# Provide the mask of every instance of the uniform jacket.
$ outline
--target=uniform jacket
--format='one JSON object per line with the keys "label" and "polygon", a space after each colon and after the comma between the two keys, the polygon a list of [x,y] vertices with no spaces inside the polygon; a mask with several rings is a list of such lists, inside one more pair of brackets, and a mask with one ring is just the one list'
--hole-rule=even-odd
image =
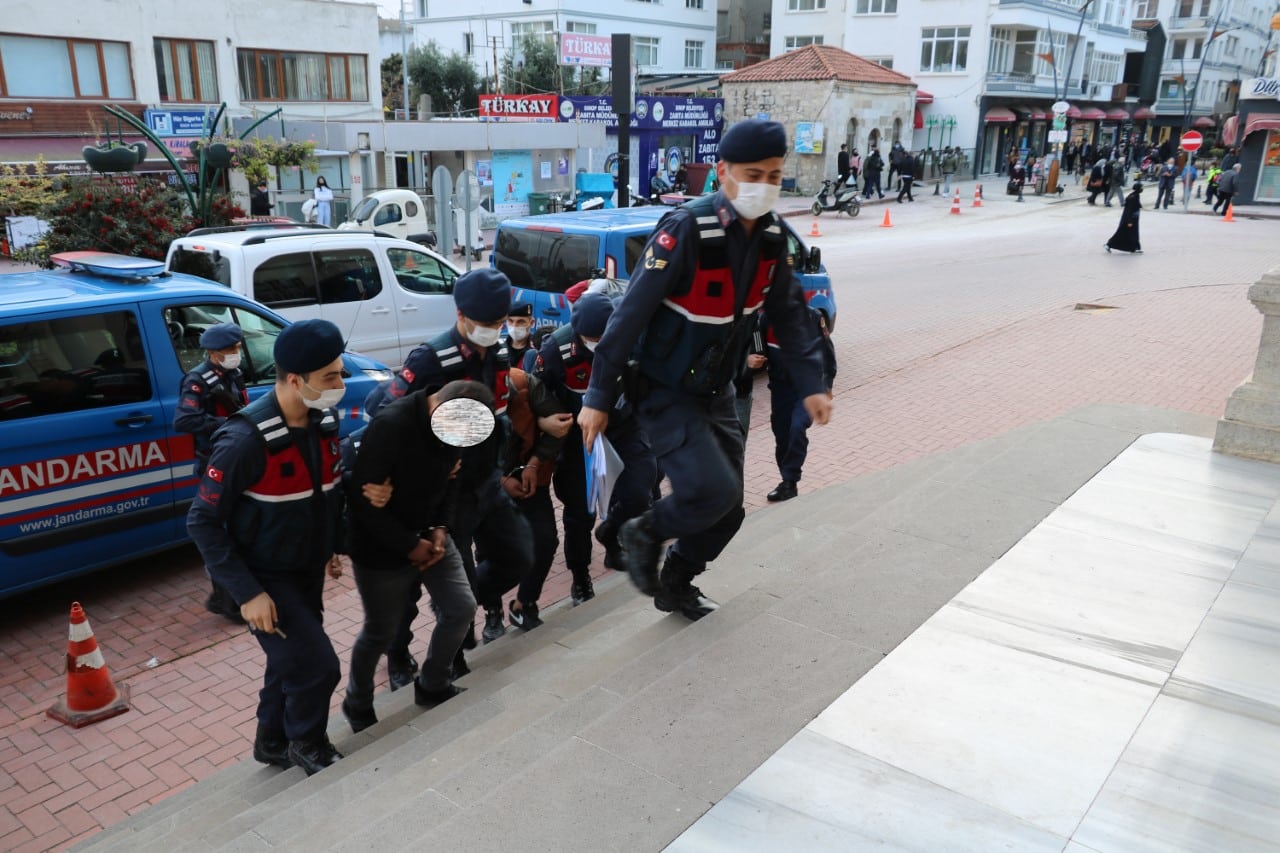
{"label": "uniform jacket", "polygon": [[332,410],[310,412],[307,428],[291,429],[285,423],[273,390],[230,418],[215,435],[209,463],[187,517],[188,532],[197,545],[213,580],[227,589],[239,605],[264,591],[257,578],[319,573],[337,548],[342,511],[341,468],[337,416]]}
{"label": "uniform jacket", "polygon": [[[823,368],[823,381],[828,391],[833,387],[837,371],[836,353],[825,317],[820,310],[810,307],[807,311],[807,318],[812,334],[820,337]],[[760,317],[760,329],[766,346],[767,368],[770,381],[790,384],[790,377],[786,369],[785,360],[779,357],[781,353],[780,346],[766,315]]]}
{"label": "uniform jacket", "polygon": [[173,423],[175,431],[193,434],[197,457],[201,466],[207,460],[214,432],[233,414],[248,404],[248,398],[240,369],[226,371],[206,359],[183,377]]}

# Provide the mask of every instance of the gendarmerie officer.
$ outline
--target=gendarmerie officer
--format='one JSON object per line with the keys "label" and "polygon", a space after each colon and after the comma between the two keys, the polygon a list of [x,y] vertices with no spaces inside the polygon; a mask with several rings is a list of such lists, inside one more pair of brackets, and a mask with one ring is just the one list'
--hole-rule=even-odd
{"label": "gendarmerie officer", "polygon": [[[510,279],[496,269],[479,268],[458,278],[453,289],[457,320],[454,327],[413,350],[386,390],[385,399],[397,399],[419,389],[432,393],[452,381],[463,379],[479,382],[493,391],[500,427],[487,442],[465,451],[459,476],[457,510],[449,532],[461,553],[478,600],[486,611],[483,639],[488,643],[506,632],[501,597],[518,583],[532,566],[532,547],[528,524],[500,484],[499,456],[505,435],[504,417],[508,395],[508,352],[501,342],[501,330],[512,304]],[[417,608],[410,601],[406,623],[389,651],[389,656],[408,655],[410,628]],[[377,389],[365,403],[369,414],[374,416],[380,407]]]}
{"label": "gendarmerie officer", "polygon": [[532,370],[532,361],[538,351],[534,341],[534,320],[532,304],[526,300],[511,303],[506,323],[507,330],[500,342],[507,348],[510,367],[520,368],[528,372]]}
{"label": "gendarmerie officer", "polygon": [[[574,303],[569,324],[558,328],[544,340],[535,365],[535,374],[572,414],[578,415],[591,382],[594,352],[614,310],[612,298],[602,293],[586,292]],[[637,425],[628,404],[612,410],[606,435],[625,464],[615,484],[606,518],[596,530],[596,537],[606,547],[605,566],[619,570],[617,533],[623,523],[648,509],[657,475],[656,462],[644,434]],[[566,565],[572,576],[571,597],[576,605],[595,597],[589,570],[592,552],[591,535],[596,520],[586,498],[586,474],[581,431],[575,426],[565,439],[552,482],[563,505],[564,549]]]}
{"label": "gendarmerie officer", "polygon": [[258,761],[285,767],[297,764],[310,775],[342,758],[326,736],[330,700],[340,676],[338,659],[322,624],[322,596],[326,566],[333,577],[341,575],[341,564],[335,555],[342,505],[338,419],[333,409],[344,393],[341,331],[330,321],[307,320],[285,327],[274,344],[277,379],[273,389],[230,418],[215,435],[209,463],[187,518],[188,531],[201,552],[212,578],[227,589],[268,657],[257,712],[258,724],[253,753]]}
{"label": "gendarmerie officer", "polygon": [[[200,336],[199,345],[208,352],[206,358],[183,377],[174,417],[174,430],[194,436],[195,477],[202,478],[208,462],[214,432],[232,415],[249,403],[240,369],[243,332],[237,324],[226,322],[212,325]],[[212,589],[205,603],[206,610],[243,624],[238,607],[225,590],[211,580]]]}
{"label": "gendarmerie officer", "polygon": [[[779,191],[787,146],[785,128],[776,122],[753,120],[737,123],[722,136],[717,167],[720,190],[670,212],[660,221],[596,350],[590,384],[579,419],[585,442],[606,428],[625,372],[626,394],[671,486],[671,493],[620,530],[623,561],[635,585],[655,598],[655,607],[697,619],[718,607],[691,582],[720,553],[742,524],[744,432],[736,415],[732,381],[744,361],[758,311],[767,308],[790,375],[813,422],[826,424],[832,407],[823,383],[820,344],[807,321],[803,293],[793,277],[781,222],[771,211]],[[658,565],[664,540],[676,539],[659,574]]]}

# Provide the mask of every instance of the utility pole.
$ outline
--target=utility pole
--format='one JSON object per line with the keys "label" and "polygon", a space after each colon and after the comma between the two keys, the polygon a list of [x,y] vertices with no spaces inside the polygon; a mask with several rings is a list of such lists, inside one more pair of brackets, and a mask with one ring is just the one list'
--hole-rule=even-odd
{"label": "utility pole", "polygon": [[400,7],[400,18],[402,49],[402,76],[404,109],[406,121],[410,120],[410,99],[407,44],[406,26],[404,4],[405,0],[401,0]]}
{"label": "utility pole", "polygon": [[502,94],[498,61],[498,47],[501,36],[489,36],[491,47],[493,60],[494,82],[494,93],[499,95]]}

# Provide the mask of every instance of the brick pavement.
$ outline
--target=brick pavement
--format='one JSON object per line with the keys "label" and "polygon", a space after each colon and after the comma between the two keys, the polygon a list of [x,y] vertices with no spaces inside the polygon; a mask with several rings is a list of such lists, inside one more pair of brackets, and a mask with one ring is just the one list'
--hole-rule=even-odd
{"label": "brick pavement", "polygon": [[[252,717],[261,670],[261,652],[247,633],[205,613],[200,605],[206,582],[191,548],[0,604],[0,645],[4,650],[0,687],[0,827],[6,850],[27,851],[59,849],[246,757],[252,736]],[[1113,311],[1079,312],[1060,307],[1039,310],[989,333],[949,342],[944,352],[891,366],[867,360],[866,345],[848,324],[836,341],[844,369],[837,383],[837,420],[814,433],[803,489],[810,490],[958,446],[1096,402],[1143,403],[1217,416],[1231,391],[1252,368],[1261,318],[1245,298],[1245,283],[1112,295]],[[63,660],[68,602],[82,600],[115,676],[133,686],[132,712],[78,732],[44,719],[43,711],[63,689]],[[746,468],[748,511],[760,510],[777,478],[768,426],[767,389],[758,383]],[[360,621],[360,604],[348,575],[326,593],[327,625],[342,660],[346,660]],[[544,604],[567,596],[569,578],[559,562],[544,594]]]}

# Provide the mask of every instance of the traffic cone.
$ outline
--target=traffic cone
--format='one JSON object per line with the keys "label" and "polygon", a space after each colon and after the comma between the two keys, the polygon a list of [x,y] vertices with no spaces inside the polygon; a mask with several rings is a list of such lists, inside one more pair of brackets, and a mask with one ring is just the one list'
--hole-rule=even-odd
{"label": "traffic cone", "polygon": [[818,225],[818,221],[814,218],[811,230],[807,236],[812,237],[821,237],[822,235],[819,229]]}
{"label": "traffic cone", "polygon": [[114,685],[89,623],[80,604],[74,601],[70,611],[70,626],[67,659],[67,695],[47,710],[48,717],[78,728],[121,714],[129,710],[127,684],[118,688]]}
{"label": "traffic cone", "polygon": [[977,208],[983,207],[982,206],[981,184],[977,184],[975,187],[972,207]]}
{"label": "traffic cone", "polygon": [[954,195],[953,203],[949,212],[954,215],[958,215],[961,213],[960,204],[960,190],[957,188]]}
{"label": "traffic cone", "polygon": [[886,207],[883,220],[880,227],[885,228],[892,227],[889,210]]}
{"label": "traffic cone", "polygon": [[1233,205],[1229,202],[1224,216],[1222,221],[1229,222],[1234,222],[1233,211]]}

